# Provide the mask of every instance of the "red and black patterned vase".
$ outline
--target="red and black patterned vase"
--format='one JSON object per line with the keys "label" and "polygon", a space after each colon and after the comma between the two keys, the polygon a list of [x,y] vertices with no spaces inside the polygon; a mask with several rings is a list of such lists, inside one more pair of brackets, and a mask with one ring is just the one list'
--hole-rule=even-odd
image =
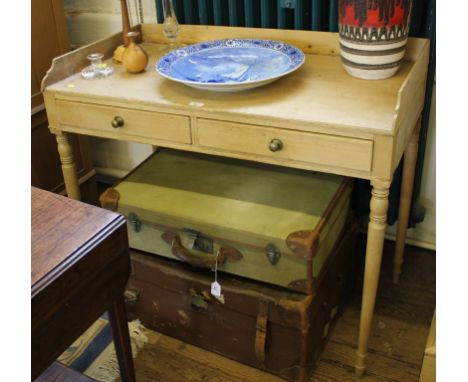
{"label": "red and black patterned vase", "polygon": [[349,74],[355,77],[366,79],[382,79],[391,77],[396,73],[404,56],[409,29],[409,23],[412,5],[412,0],[339,0],[339,27],[340,49],[343,66]]}

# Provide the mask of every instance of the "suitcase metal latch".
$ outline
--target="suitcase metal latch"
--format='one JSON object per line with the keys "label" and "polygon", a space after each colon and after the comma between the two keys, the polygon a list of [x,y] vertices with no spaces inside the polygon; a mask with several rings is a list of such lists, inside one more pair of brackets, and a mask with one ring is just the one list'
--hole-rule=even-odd
{"label": "suitcase metal latch", "polygon": [[281,257],[281,252],[274,244],[270,243],[265,248],[266,255],[268,259],[272,265],[276,265]]}
{"label": "suitcase metal latch", "polygon": [[131,212],[130,212],[128,216],[128,220],[130,224],[135,232],[139,232],[141,230],[141,226],[142,224],[139,218],[135,213]]}
{"label": "suitcase metal latch", "polygon": [[188,238],[189,242],[189,248],[210,254],[214,253],[213,243],[213,239],[203,236],[200,232],[190,229],[186,229],[182,230],[187,233]]}
{"label": "suitcase metal latch", "polygon": [[189,293],[189,301],[188,301],[191,309],[197,312],[205,312],[208,308],[208,301],[210,300],[210,296],[206,293],[202,292],[201,294],[197,293],[194,289],[190,288]]}

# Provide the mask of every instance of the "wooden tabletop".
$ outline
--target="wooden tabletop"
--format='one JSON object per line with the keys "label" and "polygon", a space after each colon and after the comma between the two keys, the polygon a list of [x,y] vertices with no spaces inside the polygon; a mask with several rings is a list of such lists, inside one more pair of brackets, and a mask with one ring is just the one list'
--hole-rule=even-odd
{"label": "wooden tabletop", "polygon": [[[140,26],[144,46],[149,55],[147,70],[138,74],[129,73],[110,58],[117,45],[121,43],[121,34],[115,35],[55,59],[42,84],[51,132],[59,135],[61,140],[67,139],[66,132],[150,144],[156,146],[223,156],[355,177],[390,182],[394,172],[412,135],[424,104],[424,95],[429,49],[429,41],[422,39],[409,39],[401,67],[395,76],[385,80],[369,81],[355,78],[347,74],[341,62],[337,34],[320,32],[204,26],[184,26],[181,31],[180,42],[186,44],[218,38],[237,38],[252,37],[282,41],[293,44],[305,53],[305,62],[298,70],[268,85],[249,90],[229,93],[202,91],[164,78],[154,70],[156,62],[167,50],[160,24],[144,24]],[[90,63],[86,56],[97,51],[102,52],[115,69],[112,76],[96,81],[88,81],[81,78],[80,69]],[[79,198],[75,174],[71,174],[67,190],[72,197]],[[269,146],[273,139],[281,140],[283,148],[273,152]],[[123,123],[117,129],[111,122],[118,116]]]}
{"label": "wooden tabletop", "polygon": [[[243,92],[223,93],[197,90],[164,78],[155,71],[155,63],[166,52],[159,25],[143,24],[144,49],[149,53],[149,63],[146,71],[137,75],[126,72],[122,65],[116,64],[109,58],[108,63],[114,66],[115,72],[111,77],[97,81],[85,81],[78,72],[48,87],[48,91],[55,92],[56,98],[94,102],[104,99],[125,107],[149,108],[189,115],[217,117],[224,120],[230,117],[238,120],[240,115],[250,123],[259,123],[289,129],[334,132],[349,136],[363,136],[370,134],[394,135],[398,126],[395,120],[409,77],[413,83],[424,79],[419,70],[413,71],[416,57],[422,55],[427,47],[427,40],[410,39],[405,59],[396,75],[388,79],[377,81],[367,81],[349,76],[343,68],[339,54],[338,38],[335,34],[315,32],[287,31],[240,28],[211,28],[218,38],[230,37],[235,33],[257,38],[272,38],[294,44],[305,53],[305,64],[293,73],[269,85]],[[207,40],[215,38],[201,26],[184,26],[181,38],[187,44],[187,38]]]}
{"label": "wooden tabletop", "polygon": [[56,277],[61,274],[62,270],[72,265],[82,257],[88,247],[108,234],[116,224],[122,224],[122,217],[115,213],[32,187],[31,201],[32,213],[32,228],[31,275],[32,297]]}

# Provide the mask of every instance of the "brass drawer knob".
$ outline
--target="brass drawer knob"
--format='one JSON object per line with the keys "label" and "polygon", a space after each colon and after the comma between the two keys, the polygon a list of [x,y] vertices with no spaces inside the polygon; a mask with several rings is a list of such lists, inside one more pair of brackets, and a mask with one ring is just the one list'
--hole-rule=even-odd
{"label": "brass drawer knob", "polygon": [[281,140],[275,138],[270,141],[269,147],[270,151],[274,152],[279,151],[283,148],[283,144]]}
{"label": "brass drawer knob", "polygon": [[111,123],[112,127],[114,128],[118,128],[123,127],[124,123],[124,119],[123,118],[119,116],[115,116]]}

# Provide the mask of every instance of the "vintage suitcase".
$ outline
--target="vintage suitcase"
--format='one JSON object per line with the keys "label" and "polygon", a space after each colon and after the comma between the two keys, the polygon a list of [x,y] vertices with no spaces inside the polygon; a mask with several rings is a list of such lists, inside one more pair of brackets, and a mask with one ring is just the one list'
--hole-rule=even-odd
{"label": "vintage suitcase", "polygon": [[210,295],[210,285],[214,279],[214,272],[207,270],[195,270],[186,264],[140,252],[132,252],[132,273],[126,290],[127,312],[132,319],[137,318],[147,327],[180,340],[278,375],[285,379],[304,382],[308,380],[309,372],[319,356],[330,328],[340,309],[345,296],[351,290],[354,274],[354,251],[357,228],[353,225],[343,236],[339,243],[324,265],[323,278],[316,293],[310,294],[297,293],[266,284],[227,274],[218,274],[217,278],[222,287],[223,302]]}
{"label": "vintage suitcase", "polygon": [[216,261],[221,271],[280,286],[304,293],[312,293],[322,266],[335,245],[346,224],[350,207],[351,179],[343,177],[250,162],[166,149],[160,149],[117,185],[107,190],[101,197],[102,206],[124,214],[128,221],[130,247],[186,262],[196,267],[213,268]]}

